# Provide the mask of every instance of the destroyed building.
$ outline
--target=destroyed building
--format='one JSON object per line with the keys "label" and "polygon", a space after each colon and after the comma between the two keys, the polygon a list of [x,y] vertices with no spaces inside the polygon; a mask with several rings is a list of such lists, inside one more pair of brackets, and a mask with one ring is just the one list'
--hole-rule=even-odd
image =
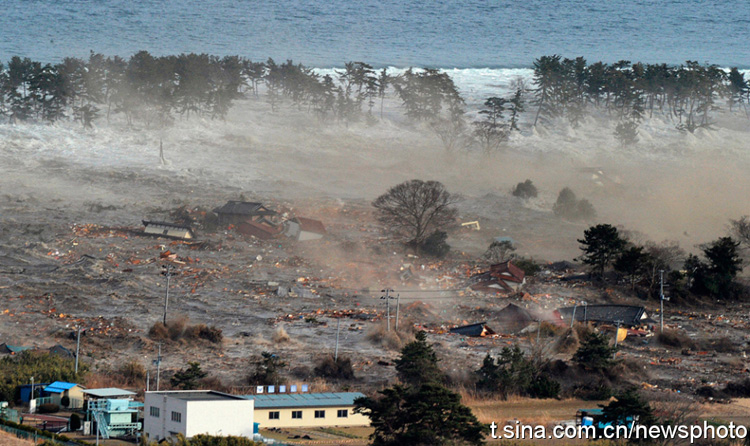
{"label": "destroyed building", "polygon": [[467,325],[451,328],[449,332],[470,337],[484,337],[494,335],[497,333],[487,326],[485,321],[478,323]]}
{"label": "destroyed building", "polygon": [[266,221],[260,221],[246,220],[248,221],[243,221],[236,224],[236,230],[241,234],[247,236],[253,236],[262,240],[268,240],[276,237],[282,233],[283,228]]}
{"label": "destroyed building", "polygon": [[519,291],[525,283],[525,272],[509,260],[504,262],[492,265],[488,271],[483,272],[473,275],[469,280],[469,287],[473,290],[488,293],[511,293]]}
{"label": "destroyed building", "polygon": [[522,330],[530,325],[538,319],[534,316],[526,309],[510,303],[496,314],[496,315],[493,319],[503,333],[514,333]]}
{"label": "destroyed building", "polygon": [[590,322],[614,325],[619,324],[626,327],[637,327],[651,322],[643,306],[626,305],[600,304],[598,305],[586,305],[571,307],[565,307],[558,310],[563,319],[569,322],[573,318],[578,322]]}
{"label": "destroyed building", "polygon": [[224,205],[213,211],[218,215],[219,225],[226,226],[232,224],[236,224],[250,220],[257,221],[277,216],[277,212],[267,208],[262,203],[239,201],[229,201]]}
{"label": "destroyed building", "polygon": [[180,239],[187,240],[194,239],[195,235],[190,226],[158,221],[151,221],[143,220],[142,222],[144,226],[144,234],[156,236]]}
{"label": "destroyed building", "polygon": [[296,217],[285,222],[285,235],[298,241],[315,240],[323,238],[326,234],[325,228],[321,221],[302,217]]}

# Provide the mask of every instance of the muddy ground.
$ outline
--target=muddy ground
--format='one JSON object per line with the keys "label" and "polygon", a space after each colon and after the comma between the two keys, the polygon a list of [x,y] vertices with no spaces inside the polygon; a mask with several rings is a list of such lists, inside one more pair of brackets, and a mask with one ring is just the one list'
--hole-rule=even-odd
{"label": "muddy ground", "polygon": [[[502,158],[487,160],[441,155],[438,161],[422,155],[436,143],[408,128],[383,138],[370,129],[345,137],[317,129],[306,121],[285,129],[258,116],[256,121],[229,122],[220,138],[196,137],[213,123],[184,124],[165,132],[143,129],[143,133],[108,130],[92,135],[69,129],[4,129],[0,191],[0,343],[46,348],[58,344],[74,349],[73,331],[78,325],[88,330],[81,343],[81,357],[95,370],[114,369],[133,359],[152,370],[157,348],[147,331],[163,317],[165,279],[161,274],[165,251],[177,255],[176,272],[170,283],[169,318],[219,327],[225,336],[223,342],[164,342],[162,367],[168,372],[195,360],[228,386],[246,387],[251,360],[263,351],[273,351],[289,363],[287,373],[291,382],[311,382],[314,363],[334,350],[337,316],[341,316],[340,353],[352,359],[358,380],[337,387],[369,391],[393,380],[397,349],[369,338],[384,325],[385,307],[380,290],[393,287],[400,296],[400,324],[428,329],[446,370],[454,377],[469,376],[485,355],[517,342],[529,348],[534,335],[509,333],[494,317],[509,302],[544,313],[577,301],[643,304],[653,316],[657,304],[628,297],[618,289],[604,290],[584,280],[561,280],[582,273],[581,268],[549,269],[548,262],[570,261],[579,253],[576,240],[591,223],[562,221],[550,211],[558,190],[569,183],[596,205],[601,222],[621,222],[648,238],[677,240],[694,252],[694,243],[725,234],[726,216],[738,216],[738,206],[698,215],[695,208],[710,200],[720,205],[736,192],[746,190],[745,180],[732,181],[732,174],[747,163],[733,158],[709,182],[718,189],[730,183],[727,196],[709,198],[699,183],[681,190],[666,189],[667,177],[646,186],[637,175],[664,170],[647,162],[636,176],[637,159],[623,160],[622,178],[582,171],[576,166],[593,165],[603,159],[616,166],[610,155],[576,160],[518,152],[506,155],[520,164],[509,168]],[[745,303],[725,306],[668,308],[667,327],[682,329],[695,339],[727,337],[735,347],[733,352],[683,352],[657,345],[652,336],[627,338],[620,356],[637,369],[639,384],[660,392],[692,394],[699,385],[720,385],[747,375],[748,307]],[[459,222],[479,221],[481,230],[455,229],[450,234],[451,254],[442,261],[414,257],[388,239],[374,217],[370,201],[393,184],[417,176],[441,180],[464,197],[459,206]],[[141,219],[175,221],[181,208],[200,221],[202,213],[237,198],[262,202],[278,211],[322,220],[329,234],[321,241],[299,242],[283,239],[264,241],[248,238],[226,229],[197,229],[199,244],[140,236]],[[538,260],[544,268],[525,288],[526,298],[487,296],[466,292],[461,283],[482,264],[480,258],[493,237],[512,236],[520,255]],[[485,321],[501,335],[477,340],[446,333],[452,325]],[[510,186],[531,176],[543,189],[539,198],[526,202],[509,195]],[[159,165],[154,142],[163,136],[172,165]],[[678,162],[687,170],[711,156],[703,154]],[[401,273],[410,264],[417,279],[405,282]],[[279,326],[289,335],[289,341],[277,342]],[[570,359],[570,354],[546,350],[551,357]],[[89,144],[85,151],[69,152],[77,144]],[[669,196],[672,208],[662,209],[662,198]],[[293,290],[285,296],[276,292],[279,287]],[[657,218],[643,218],[658,207]],[[641,199],[644,208],[627,208]],[[363,151],[370,144],[377,146],[372,153]],[[677,167],[667,176],[678,178]],[[345,143],[349,152],[336,152]]]}

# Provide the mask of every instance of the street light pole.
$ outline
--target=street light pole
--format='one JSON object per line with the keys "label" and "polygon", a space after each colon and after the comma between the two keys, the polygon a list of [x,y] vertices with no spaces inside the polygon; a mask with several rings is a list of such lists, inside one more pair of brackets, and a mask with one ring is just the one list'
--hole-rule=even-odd
{"label": "street light pole", "polygon": [[660,270],[660,326],[660,332],[663,332],[664,326],[664,295],[663,270]]}
{"label": "street light pole", "polygon": [[80,326],[78,327],[77,328],[77,336],[75,360],[75,372],[77,375],[78,371],[79,361],[80,341],[80,336],[81,330]]}

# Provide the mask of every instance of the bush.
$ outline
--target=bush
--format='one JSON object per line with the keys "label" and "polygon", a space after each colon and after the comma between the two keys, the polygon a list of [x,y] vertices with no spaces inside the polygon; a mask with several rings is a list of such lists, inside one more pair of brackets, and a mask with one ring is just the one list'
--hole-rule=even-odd
{"label": "bush", "polygon": [[574,192],[570,188],[566,187],[560,191],[556,202],[553,207],[555,215],[571,220],[590,220],[596,217],[596,212],[593,206],[589,201],[584,199],[578,200]]}
{"label": "bush", "polygon": [[70,403],[70,400],[69,396],[66,395],[61,398],[60,405],[66,408],[69,407]]}
{"label": "bush", "polygon": [[572,395],[577,398],[588,401],[595,401],[606,400],[612,397],[614,393],[613,389],[609,385],[604,382],[600,382],[596,384],[590,384],[580,385],[573,388]]}
{"label": "bush", "polygon": [[432,257],[441,258],[448,254],[451,248],[446,242],[448,236],[446,232],[442,231],[435,231],[424,240],[420,247],[420,251],[424,254]]}
{"label": "bush", "polygon": [[531,180],[528,179],[523,182],[517,184],[512,191],[512,195],[524,199],[535,198],[538,194],[537,188],[536,188]]}
{"label": "bush", "polygon": [[320,361],[314,370],[315,374],[320,377],[339,380],[337,379],[349,380],[355,378],[354,372],[350,358],[339,357],[338,360],[334,360],[333,356],[327,356]]}
{"label": "bush", "polygon": [[37,409],[39,413],[54,413],[59,412],[60,408],[60,406],[56,404],[52,403],[44,403],[46,404],[41,404]]}
{"label": "bush", "polygon": [[745,378],[739,381],[731,382],[727,383],[723,390],[723,394],[730,397],[735,398],[745,398],[750,397],[750,378]]}
{"label": "bush", "polygon": [[545,399],[550,398],[558,398],[560,393],[561,387],[560,383],[543,374],[541,374],[532,381],[527,390],[530,396],[533,398]]}
{"label": "bush", "polygon": [[168,321],[166,326],[161,322],[155,323],[149,330],[149,337],[154,340],[167,341],[167,340],[176,341],[183,339],[187,341],[201,339],[214,343],[221,343],[223,339],[223,335],[222,330],[214,326],[206,326],[205,324],[189,325],[189,320],[183,317],[174,320]]}
{"label": "bush", "polygon": [[672,347],[679,349],[696,349],[697,345],[695,341],[688,337],[686,333],[676,330],[666,329],[657,334],[657,341],[662,345]]}
{"label": "bush", "polygon": [[71,432],[72,431],[76,431],[80,429],[81,427],[81,419],[79,415],[75,413],[72,413],[70,417],[69,423]]}
{"label": "bush", "polygon": [[592,332],[583,338],[580,346],[574,355],[573,359],[576,363],[585,368],[600,371],[612,366],[615,362],[613,358],[616,349],[609,345],[609,340],[605,335]]}
{"label": "bush", "polygon": [[147,374],[145,367],[141,364],[134,360],[128,362],[121,365],[119,369],[119,373],[127,380],[130,382],[138,382],[145,379]]}
{"label": "bush", "polygon": [[523,270],[526,276],[532,277],[536,275],[541,269],[540,265],[536,263],[533,259],[527,259],[522,257],[520,258],[514,259],[512,263],[516,266]]}

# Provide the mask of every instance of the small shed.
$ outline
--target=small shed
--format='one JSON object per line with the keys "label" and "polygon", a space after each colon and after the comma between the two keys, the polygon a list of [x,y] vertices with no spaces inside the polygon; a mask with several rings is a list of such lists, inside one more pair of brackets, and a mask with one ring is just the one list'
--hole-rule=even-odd
{"label": "small shed", "polygon": [[[32,388],[32,384],[26,384],[18,386],[19,396],[20,401],[24,403],[29,403],[32,398],[31,396]],[[50,383],[39,383],[33,385],[34,393],[38,396],[44,387],[48,386]]]}
{"label": "small shed", "polygon": [[144,227],[144,234],[162,237],[173,238],[177,239],[190,240],[195,238],[195,234],[189,226],[175,224],[167,222],[142,220]]}
{"label": "small shed", "polygon": [[473,324],[456,327],[450,329],[450,332],[458,334],[465,336],[474,337],[484,337],[497,334],[496,332],[487,326],[485,322],[482,322]]}
{"label": "small shed", "polygon": [[84,388],[78,384],[58,381],[56,381],[43,388],[43,395],[50,398],[50,402],[65,407],[62,404],[62,398],[66,396],[69,398],[70,402],[67,407],[73,409],[83,408],[83,392]]}

